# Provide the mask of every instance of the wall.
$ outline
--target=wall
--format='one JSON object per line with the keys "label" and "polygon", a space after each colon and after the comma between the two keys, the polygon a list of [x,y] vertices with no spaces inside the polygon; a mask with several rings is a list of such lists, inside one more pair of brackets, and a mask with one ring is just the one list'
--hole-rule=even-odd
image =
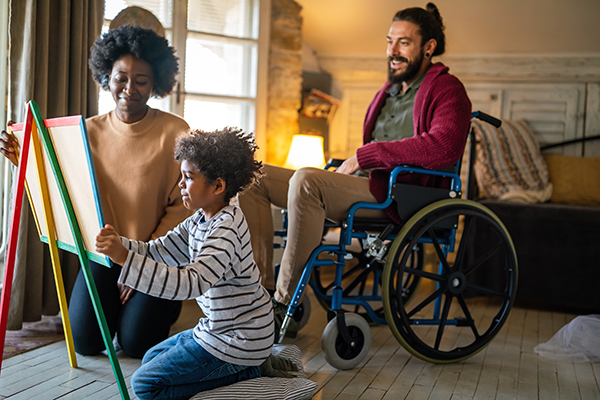
{"label": "wall", "polygon": [[301,33],[302,19],[300,15],[300,7],[294,0],[272,0],[271,27],[271,38],[269,68],[268,102],[266,140],[267,145],[266,162],[278,165],[283,164],[291,143],[291,137],[299,132],[298,121],[298,111],[300,107],[301,99],[302,71],[302,44]]}
{"label": "wall", "polygon": [[[600,13],[600,1],[596,0],[433,0],[443,17],[448,41],[448,54],[510,53],[529,54],[552,53],[600,53],[600,25],[597,20]],[[394,0],[297,0],[303,8],[302,13],[304,21],[303,30],[304,39],[319,55],[380,54],[385,51],[385,37],[394,14],[400,9],[413,6],[424,7],[428,1],[399,2]]]}
{"label": "wall", "polygon": [[[539,140],[545,143],[600,134],[600,40],[600,25],[596,22],[600,11],[600,0],[551,1],[533,0],[509,0],[501,2],[493,0],[435,0],[446,25],[447,54],[433,61],[442,61],[463,81],[476,108],[502,118],[524,118],[531,123]],[[398,8],[397,2],[382,0],[367,2],[348,0],[343,9],[335,8],[335,2],[328,0],[298,0],[303,6],[303,38],[316,55],[320,67],[334,76],[333,95],[343,100],[330,129],[330,155],[341,158],[348,157],[361,143],[362,120],[366,109],[374,94],[386,80],[385,39],[391,18]],[[566,149],[566,154],[600,156],[600,143]]]}

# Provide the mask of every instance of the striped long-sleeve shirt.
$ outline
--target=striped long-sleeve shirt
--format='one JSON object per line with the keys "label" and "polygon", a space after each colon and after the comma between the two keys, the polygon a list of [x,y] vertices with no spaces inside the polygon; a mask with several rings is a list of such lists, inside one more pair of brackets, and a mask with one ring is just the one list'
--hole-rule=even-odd
{"label": "striped long-sleeve shirt", "polygon": [[237,206],[228,205],[206,222],[202,210],[198,211],[164,236],[149,242],[136,241],[122,238],[123,244],[130,250],[118,281],[148,295],[169,299],[180,300],[195,298],[205,315],[194,329],[194,339],[206,350],[221,360],[240,365],[260,365],[270,354],[274,339],[274,328],[272,306],[269,294],[261,285],[260,273],[254,260],[250,243],[250,235],[245,217]]}

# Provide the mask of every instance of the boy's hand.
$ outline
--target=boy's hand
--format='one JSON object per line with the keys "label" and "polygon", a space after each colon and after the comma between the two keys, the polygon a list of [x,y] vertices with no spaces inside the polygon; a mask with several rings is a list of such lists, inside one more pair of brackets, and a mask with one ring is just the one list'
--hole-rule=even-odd
{"label": "boy's hand", "polygon": [[129,251],[124,247],[118,234],[112,226],[107,224],[104,228],[102,228],[96,238],[96,251],[106,255],[114,262],[120,265],[124,265]]}

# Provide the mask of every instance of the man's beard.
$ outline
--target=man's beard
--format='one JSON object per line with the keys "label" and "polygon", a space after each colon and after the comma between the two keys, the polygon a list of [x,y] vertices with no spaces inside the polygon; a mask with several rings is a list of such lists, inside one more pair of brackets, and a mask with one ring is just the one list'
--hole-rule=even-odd
{"label": "man's beard", "polygon": [[[419,56],[413,62],[409,62],[406,58],[402,57],[388,57],[388,80],[390,84],[400,83],[409,81],[416,77],[419,71],[423,61],[424,55],[423,49],[421,49]],[[394,60],[407,63],[405,71],[399,74],[395,74],[396,70],[391,67],[391,61]]]}

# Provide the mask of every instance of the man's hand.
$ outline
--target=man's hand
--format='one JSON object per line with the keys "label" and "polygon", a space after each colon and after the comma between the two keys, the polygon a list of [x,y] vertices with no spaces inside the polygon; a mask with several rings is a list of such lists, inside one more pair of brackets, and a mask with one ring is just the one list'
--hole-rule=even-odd
{"label": "man's hand", "polygon": [[[3,129],[0,134],[0,153],[8,159],[12,164],[16,166],[18,164],[16,155],[19,145],[15,137]],[[9,121],[8,126],[12,125],[15,122]]]}
{"label": "man's hand", "polygon": [[120,265],[124,265],[129,251],[124,247],[118,234],[112,226],[107,224],[104,228],[102,228],[96,238],[96,251],[106,255],[114,262]]}
{"label": "man's hand", "polygon": [[356,155],[353,155],[353,156],[347,159],[337,168],[335,172],[350,175],[354,174],[354,173],[360,169],[360,167],[358,163]]}

